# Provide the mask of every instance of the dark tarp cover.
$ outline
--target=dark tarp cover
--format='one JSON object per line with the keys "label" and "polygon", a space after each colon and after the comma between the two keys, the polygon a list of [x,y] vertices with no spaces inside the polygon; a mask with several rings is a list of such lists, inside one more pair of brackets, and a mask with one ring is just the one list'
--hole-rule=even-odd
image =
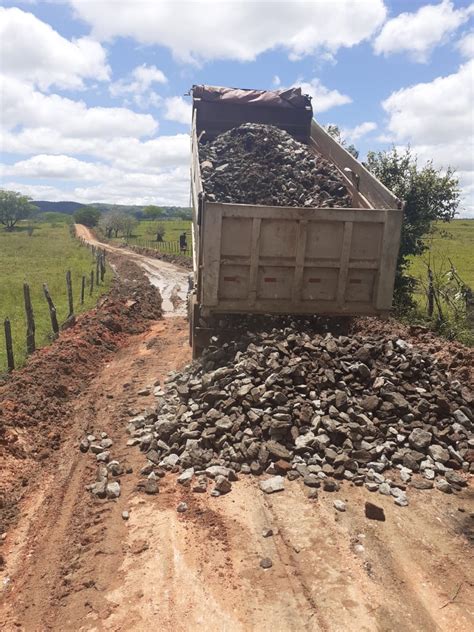
{"label": "dark tarp cover", "polygon": [[286,108],[311,108],[311,97],[302,94],[301,88],[291,88],[283,90],[271,91],[232,88],[201,85],[194,85],[192,89],[193,98],[198,98],[204,101],[225,101],[231,103],[249,103],[257,105]]}

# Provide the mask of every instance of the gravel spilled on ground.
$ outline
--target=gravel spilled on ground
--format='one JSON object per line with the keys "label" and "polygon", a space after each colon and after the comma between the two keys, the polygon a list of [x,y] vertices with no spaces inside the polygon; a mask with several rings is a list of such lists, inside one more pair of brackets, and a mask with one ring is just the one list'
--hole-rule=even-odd
{"label": "gravel spilled on ground", "polygon": [[[406,506],[409,501],[409,488],[426,489],[435,488],[446,493],[456,492],[466,485],[468,472],[474,472],[473,392],[440,367],[433,356],[398,337],[353,335],[349,336],[309,333],[299,326],[293,325],[266,333],[250,334],[237,343],[214,344],[204,357],[154,390],[157,407],[128,421],[129,445],[139,447],[146,459],[141,485],[148,494],[159,492],[159,479],[168,471],[179,472],[178,482],[202,493],[208,490],[215,496],[230,492],[233,481],[244,475],[260,476],[260,487],[266,494],[284,490],[286,479],[302,479],[310,497],[315,498],[320,487],[326,491],[337,491],[342,483],[356,485],[392,497],[397,505]],[[100,470],[98,491],[105,496],[107,488],[106,464]],[[108,460],[100,451],[96,459]],[[92,452],[98,452],[99,446],[91,445]]]}

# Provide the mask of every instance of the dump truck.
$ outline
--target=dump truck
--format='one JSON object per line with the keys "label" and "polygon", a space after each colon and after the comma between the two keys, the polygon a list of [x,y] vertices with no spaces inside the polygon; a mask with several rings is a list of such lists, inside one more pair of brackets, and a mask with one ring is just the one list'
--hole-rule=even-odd
{"label": "dump truck", "polygon": [[[249,90],[198,85],[192,88],[191,174],[193,269],[189,300],[190,343],[193,348],[193,357],[199,356],[225,315],[240,314],[353,316],[358,315],[387,315],[391,307],[404,204],[394,195],[322,127],[314,120],[311,99],[296,88],[280,91]],[[308,146],[309,150],[334,164],[352,198],[352,208],[313,208],[221,203],[207,199],[200,169],[200,144],[244,123],[257,123],[277,126]]]}

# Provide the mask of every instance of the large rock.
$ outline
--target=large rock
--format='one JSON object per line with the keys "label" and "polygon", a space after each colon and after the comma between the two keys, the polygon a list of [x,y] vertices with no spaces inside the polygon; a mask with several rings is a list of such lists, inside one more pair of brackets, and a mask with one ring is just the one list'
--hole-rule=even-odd
{"label": "large rock", "polygon": [[284,477],[278,475],[271,478],[260,481],[259,486],[262,491],[267,494],[273,493],[284,490]]}
{"label": "large rock", "polygon": [[431,445],[428,449],[428,454],[434,461],[442,463],[446,463],[449,459],[450,455],[448,450],[439,445]]}
{"label": "large rock", "polygon": [[423,450],[429,446],[431,442],[432,438],[432,433],[421,428],[415,428],[410,434],[408,439],[410,445],[413,449],[418,451]]}

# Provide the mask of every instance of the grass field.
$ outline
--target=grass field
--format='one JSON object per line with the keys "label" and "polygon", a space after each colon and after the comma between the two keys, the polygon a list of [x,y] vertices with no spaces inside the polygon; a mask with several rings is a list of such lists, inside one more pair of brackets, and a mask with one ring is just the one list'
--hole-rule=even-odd
{"label": "grass field", "polygon": [[[192,238],[191,237],[191,222],[184,220],[158,220],[154,221],[146,220],[139,221],[134,231],[133,236],[127,239],[127,243],[154,248],[167,252],[167,246],[156,241],[156,227],[158,223],[165,225],[165,233],[163,239],[167,243],[172,242],[176,249],[180,234],[186,232],[189,254],[190,254]],[[118,237],[112,241],[123,242],[123,237]]]}
{"label": "grass field", "polygon": [[[426,262],[430,262],[435,274],[442,274],[450,269],[451,260],[463,282],[474,290],[474,220],[459,219],[447,223],[441,222],[436,224],[436,229],[433,235],[426,239],[426,244],[430,247],[423,255],[413,258],[408,272],[413,276],[426,282],[427,274]],[[424,295],[419,292],[418,299],[421,305],[426,302]]]}
{"label": "grass field", "polygon": [[36,347],[42,347],[50,341],[51,328],[48,308],[44,298],[42,284],[46,282],[57,310],[59,324],[65,321],[68,314],[65,277],[67,269],[71,271],[74,298],[75,314],[96,304],[97,298],[109,288],[111,281],[109,269],[106,275],[105,284],[94,290],[93,296],[89,297],[89,283],[87,286],[85,304],[80,306],[80,291],[82,274],[88,277],[94,265],[91,252],[72,237],[67,223],[45,222],[34,225],[33,235],[29,235],[25,226],[11,233],[0,230],[0,373],[7,368],[3,322],[7,316],[11,323],[16,365],[20,366],[25,360],[25,343],[26,324],[23,299],[23,282],[29,283],[36,324]]}

